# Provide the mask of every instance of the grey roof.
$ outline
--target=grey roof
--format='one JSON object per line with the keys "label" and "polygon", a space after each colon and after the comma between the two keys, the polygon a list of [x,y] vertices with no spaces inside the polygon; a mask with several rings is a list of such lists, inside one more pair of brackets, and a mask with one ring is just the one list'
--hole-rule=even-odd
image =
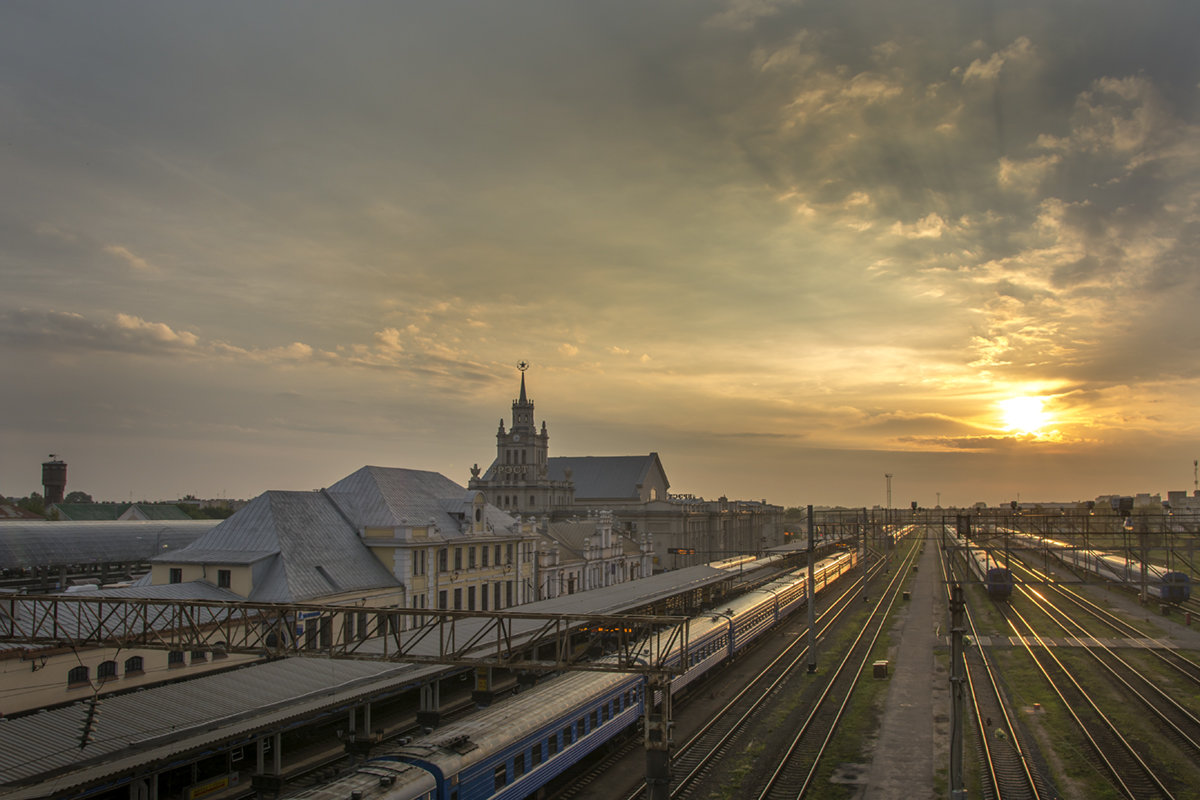
{"label": "grey roof", "polygon": [[200,580],[170,584],[154,584],[138,582],[127,587],[93,589],[77,589],[71,594],[93,597],[125,597],[168,600],[190,600],[236,602],[244,602],[245,598],[228,589],[220,588],[207,581]]}
{"label": "grey roof", "polygon": [[[397,586],[398,582],[362,543],[353,527],[323,492],[268,491],[256,498],[177,555],[164,556],[157,561],[172,563],[250,563],[264,561],[263,554],[269,554],[264,572],[257,574],[249,600],[268,602],[302,602],[341,593]],[[244,553],[244,561],[234,562],[230,559],[238,552]]]}
{"label": "grey roof", "polygon": [[158,553],[184,548],[217,525],[217,520],[189,521],[117,521],[39,522],[25,521],[0,523],[0,569],[14,569],[47,566],[116,563],[148,560]]}
{"label": "grey roof", "polygon": [[[579,558],[583,558],[584,548],[584,539],[598,537],[595,520],[588,520],[552,521],[547,527],[545,535],[569,554]],[[628,554],[635,554],[640,553],[640,545],[614,530],[612,535],[614,542],[622,545],[623,551]]]}
{"label": "grey roof", "polygon": [[549,478],[554,481],[566,480],[566,469],[572,470],[571,480],[575,483],[575,500],[610,498],[624,498],[635,499],[639,496],[638,487],[644,484],[652,469],[661,473],[665,485],[669,486],[657,452],[652,452],[647,455],[637,456],[617,456],[553,457],[547,459]]}
{"label": "grey roof", "polygon": [[[379,691],[386,684],[404,684],[429,671],[392,663],[304,658],[265,663],[128,694],[104,697],[93,741],[82,752],[77,745],[87,704],[82,703],[0,722],[0,783],[6,795],[22,783],[30,783],[29,797],[45,797],[83,780],[118,774],[185,749],[184,740],[206,733],[209,741],[272,727],[321,707],[336,707],[367,690]],[[72,776],[55,781],[52,775],[65,773]]]}
{"label": "grey roof", "polygon": [[[471,502],[477,491],[467,489],[439,473],[419,470],[365,466],[325,490],[341,510],[358,526],[390,528],[409,526],[436,526],[441,535],[451,537],[460,535],[462,522],[470,519]],[[489,504],[485,508],[486,520],[493,528],[502,529],[514,524],[514,518]]]}

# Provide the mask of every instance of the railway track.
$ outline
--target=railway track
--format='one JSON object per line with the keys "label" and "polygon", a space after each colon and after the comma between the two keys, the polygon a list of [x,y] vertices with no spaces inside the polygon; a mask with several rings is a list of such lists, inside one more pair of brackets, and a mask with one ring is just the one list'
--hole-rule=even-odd
{"label": "railway track", "polygon": [[822,763],[823,756],[852,697],[855,687],[869,660],[876,641],[881,633],[919,548],[913,545],[900,567],[891,576],[874,607],[837,668],[830,674],[818,698],[796,733],[776,767],[757,796],[758,800],[793,800],[805,795]]}
{"label": "railway track", "polygon": [[[697,742],[721,729],[720,720],[743,715],[747,705],[762,701],[788,670],[792,670],[808,656],[807,628],[804,628],[787,647],[754,676],[704,725],[675,751],[672,758],[673,773],[678,775],[682,772],[692,776],[692,783],[698,775],[694,761],[705,762],[705,753],[692,757],[688,754],[700,746]],[[630,736],[622,742],[613,746],[601,757],[593,761],[584,769],[572,772],[564,786],[554,788],[548,796],[556,800],[571,800],[589,792],[597,781],[612,782],[614,769],[645,747],[640,736]],[[844,611],[858,595],[861,584],[861,576],[840,592],[816,618],[817,636],[821,637],[837,622]],[[729,667],[707,677],[676,701],[676,712],[684,707],[689,697],[701,696],[729,680]],[[639,781],[618,796],[635,800],[645,793],[645,781]],[[747,653],[738,657],[739,662],[745,660]],[[679,790],[678,785],[672,794],[676,797]],[[877,565],[871,575],[881,568]]]}
{"label": "railway track", "polygon": [[1085,687],[1083,679],[1059,659],[1051,645],[1016,608],[1009,608],[1009,622],[1026,651],[1091,747],[1089,760],[1107,774],[1114,787],[1125,797],[1135,800],[1146,798],[1176,798],[1175,794],[1161,779],[1156,768],[1148,763],[1112,720],[1104,712],[1097,701]]}
{"label": "railway track", "polygon": [[[1040,800],[1057,796],[1042,773],[1033,763],[1031,750],[1023,743],[1024,736],[1000,688],[993,666],[983,647],[974,646],[964,650],[968,695],[975,722],[975,743],[982,770],[981,795],[986,800]],[[947,589],[951,586],[952,575],[960,569],[944,557],[941,562]],[[975,643],[980,640],[969,605],[966,611],[968,628]]]}

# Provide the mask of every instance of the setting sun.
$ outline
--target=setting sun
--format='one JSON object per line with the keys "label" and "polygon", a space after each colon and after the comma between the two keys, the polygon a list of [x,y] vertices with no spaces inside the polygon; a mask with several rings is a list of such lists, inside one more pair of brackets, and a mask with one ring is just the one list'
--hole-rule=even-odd
{"label": "setting sun", "polygon": [[1043,408],[1044,398],[1029,396],[1012,398],[1000,402],[1005,425],[1009,431],[1022,434],[1035,433],[1051,422]]}

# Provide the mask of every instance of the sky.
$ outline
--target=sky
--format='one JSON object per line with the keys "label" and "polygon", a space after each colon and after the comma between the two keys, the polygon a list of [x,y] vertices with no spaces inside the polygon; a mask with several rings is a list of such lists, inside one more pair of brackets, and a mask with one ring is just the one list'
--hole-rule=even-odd
{"label": "sky", "polygon": [[521,362],[554,456],[660,454],[673,492],[795,505],[883,505],[890,473],[894,506],[1090,499],[1102,494],[1193,490],[1200,447],[1200,268],[1200,4],[1165,0],[697,0],[574,2],[75,2],[13,0],[0,8],[0,494],[40,492],[40,464],[51,452],[68,463],[68,488],[109,500],[255,496],[266,490],[326,487],[364,464],[435,470],[462,484],[494,457],[497,420],[510,421]]}

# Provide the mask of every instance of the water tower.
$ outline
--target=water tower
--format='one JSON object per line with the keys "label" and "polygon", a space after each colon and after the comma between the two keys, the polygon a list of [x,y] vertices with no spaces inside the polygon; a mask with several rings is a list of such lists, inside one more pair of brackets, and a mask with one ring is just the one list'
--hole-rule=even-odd
{"label": "water tower", "polygon": [[42,482],[44,489],[44,503],[47,507],[53,504],[63,502],[65,492],[67,464],[53,454],[49,455],[50,460],[42,463]]}

